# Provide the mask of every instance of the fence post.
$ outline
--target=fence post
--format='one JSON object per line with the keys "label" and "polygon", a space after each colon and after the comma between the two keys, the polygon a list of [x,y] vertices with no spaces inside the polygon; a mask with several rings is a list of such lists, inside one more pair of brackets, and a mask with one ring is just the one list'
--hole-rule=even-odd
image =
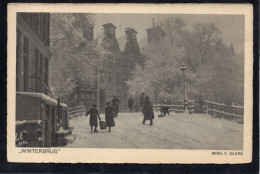
{"label": "fence post", "polygon": [[233,123],[234,113],[234,104],[233,102],[231,106],[232,108],[232,113],[231,120]]}
{"label": "fence post", "polygon": [[223,109],[224,107],[224,103],[222,103],[221,106],[221,113],[223,119],[224,117],[224,113]]}
{"label": "fence post", "polygon": [[216,115],[215,114],[215,104],[213,104],[213,113],[214,119]]}
{"label": "fence post", "polygon": [[207,101],[205,102],[206,106],[206,111],[207,115],[209,115],[208,108],[208,102]]}

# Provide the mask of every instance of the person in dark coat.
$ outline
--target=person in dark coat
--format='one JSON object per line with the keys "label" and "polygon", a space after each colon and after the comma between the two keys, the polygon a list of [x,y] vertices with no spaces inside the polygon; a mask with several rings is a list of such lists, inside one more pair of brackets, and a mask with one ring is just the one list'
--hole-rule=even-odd
{"label": "person in dark coat", "polygon": [[149,97],[147,95],[144,105],[144,118],[142,124],[146,125],[145,124],[145,121],[148,120],[150,120],[150,127],[153,123],[154,116],[153,107],[153,106],[150,100],[149,101]]}
{"label": "person in dark coat", "polygon": [[93,131],[93,127],[95,127],[94,132],[96,133],[98,132],[97,129],[98,124],[97,117],[99,118],[99,121],[101,121],[98,110],[96,108],[96,104],[93,104],[93,108],[90,109],[86,114],[87,117],[90,113],[90,117],[89,124],[91,127],[91,134]]}
{"label": "person in dark coat", "polygon": [[133,108],[134,102],[134,100],[130,97],[128,101],[128,106],[131,113]]}
{"label": "person in dark coat", "polygon": [[141,97],[140,98],[140,106],[142,114],[144,115],[144,109],[145,97],[145,93],[142,93]]}
{"label": "person in dark coat", "polygon": [[113,109],[110,105],[110,102],[106,103],[106,105],[107,106],[105,110],[105,116],[106,124],[109,128],[109,132],[111,132],[111,127],[114,127],[115,126],[114,117],[114,113]]}
{"label": "person in dark coat", "polygon": [[119,116],[118,115],[119,109],[119,105],[120,101],[115,95],[114,98],[112,100],[112,107],[115,113],[115,117]]}

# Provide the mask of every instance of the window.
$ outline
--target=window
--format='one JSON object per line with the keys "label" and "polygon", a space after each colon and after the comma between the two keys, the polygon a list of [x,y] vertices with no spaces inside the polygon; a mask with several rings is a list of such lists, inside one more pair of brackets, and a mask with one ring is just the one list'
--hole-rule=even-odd
{"label": "window", "polygon": [[43,35],[44,31],[44,26],[45,28],[44,19],[44,14],[39,14],[40,18],[40,34],[41,38],[44,38],[44,33]]}
{"label": "window", "polygon": [[134,69],[135,65],[135,61],[134,63],[133,59],[130,59],[128,63],[128,65],[130,69]]}
{"label": "window", "polygon": [[123,62],[123,66],[124,68],[128,68],[128,59],[126,57]]}
{"label": "window", "polygon": [[96,89],[97,85],[96,80],[90,80],[89,83],[89,87],[92,89]]}
{"label": "window", "polygon": [[112,90],[107,90],[107,103],[109,101],[110,102],[112,100],[113,92]]}
{"label": "window", "polygon": [[[45,58],[45,69],[44,82],[46,85],[47,87],[48,85],[48,81],[49,73],[48,75],[49,71],[49,63],[47,58]],[[45,89],[45,94],[48,94],[48,89]]]}
{"label": "window", "polygon": [[46,30],[46,24],[47,26],[46,21],[46,14],[43,14],[43,39],[45,44],[47,40],[46,37],[47,36],[46,33],[47,35]]}
{"label": "window", "polygon": [[121,90],[117,90],[116,93],[117,96],[120,101],[121,101]]}
{"label": "window", "polygon": [[47,46],[49,46],[49,42],[50,30],[50,14],[46,13],[45,16],[46,20],[45,18],[45,26],[46,38],[46,42]]}
{"label": "window", "polygon": [[[43,56],[44,55],[40,54],[40,70],[39,77],[42,81],[43,77]],[[43,92],[44,88],[43,84],[41,84],[40,87],[40,92]],[[40,81],[40,83],[41,83],[41,82]]]}
{"label": "window", "polygon": [[112,57],[108,57],[107,60],[107,66],[109,67],[113,67],[113,58]]}
{"label": "window", "polygon": [[83,100],[85,99],[85,94],[83,93],[80,94],[80,99]]}
{"label": "window", "polygon": [[121,59],[120,58],[116,58],[116,67],[121,67],[122,66],[121,61]]}
{"label": "window", "polygon": [[25,36],[23,39],[23,74],[24,72],[23,77],[23,84],[24,92],[28,92],[29,90],[29,41]]}
{"label": "window", "polygon": [[97,87],[97,80],[93,80],[93,89],[96,89]]}
{"label": "window", "polygon": [[86,100],[90,100],[91,96],[90,97],[90,93],[86,93]]}
{"label": "window", "polygon": [[21,62],[20,58],[21,54],[20,55],[21,51],[20,53],[21,45],[21,34],[19,30],[17,30],[17,39],[16,43],[17,41],[16,48],[16,90],[19,91],[20,91],[20,80],[21,76],[20,78],[21,73],[20,70],[21,72],[20,62]]}
{"label": "window", "polygon": [[96,100],[96,95],[92,93],[91,96],[91,100],[94,104]]}
{"label": "window", "polygon": [[113,75],[113,73],[112,72],[108,72],[108,83],[112,83]]}
{"label": "window", "polygon": [[39,92],[39,83],[40,83],[38,78],[39,76],[39,72],[38,74],[39,70],[39,61],[40,57],[39,59],[39,53],[38,49],[35,49],[35,69],[34,67],[35,70],[34,75],[35,85],[34,89],[35,87],[35,92]]}
{"label": "window", "polygon": [[100,82],[104,82],[105,80],[105,73],[102,71],[100,71]]}
{"label": "window", "polygon": [[121,83],[121,73],[116,73],[116,83],[119,84]]}
{"label": "window", "polygon": [[126,81],[128,80],[128,75],[129,74],[125,73],[123,75],[123,80]]}
{"label": "window", "polygon": [[39,33],[39,27],[40,29],[39,22],[39,14],[35,14],[35,27],[37,32]]}

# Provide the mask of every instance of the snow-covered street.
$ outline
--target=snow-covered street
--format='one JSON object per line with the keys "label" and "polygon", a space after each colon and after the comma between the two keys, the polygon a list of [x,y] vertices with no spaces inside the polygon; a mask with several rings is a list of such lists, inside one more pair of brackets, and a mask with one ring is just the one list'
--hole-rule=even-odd
{"label": "snow-covered street", "polygon": [[[90,133],[89,118],[84,116],[70,119],[70,125],[75,127],[72,133],[68,138],[74,140],[65,147],[70,148],[131,148],[176,149],[191,149],[224,150],[237,150],[243,148],[243,126],[244,125],[222,119],[215,119],[210,116],[201,114],[194,114],[190,115],[171,113],[171,115],[166,117],[158,118],[158,113],[155,113],[156,117],[155,117],[153,126],[149,126],[149,121],[146,122],[146,125],[142,125],[143,116],[139,113],[119,113],[119,117],[115,118],[116,126],[112,128],[112,132],[110,133],[106,130],[101,130],[98,128],[99,133]],[[101,119],[105,116],[101,114]]]}

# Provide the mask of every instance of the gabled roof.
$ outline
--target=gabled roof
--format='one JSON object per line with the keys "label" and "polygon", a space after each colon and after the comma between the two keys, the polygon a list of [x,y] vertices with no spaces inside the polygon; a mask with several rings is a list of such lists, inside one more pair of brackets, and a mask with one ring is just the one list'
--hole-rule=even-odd
{"label": "gabled roof", "polygon": [[151,28],[146,29],[147,32],[158,32],[164,35],[165,35],[165,32],[160,28],[162,27],[156,26]]}
{"label": "gabled roof", "polygon": [[128,34],[137,34],[138,32],[132,28],[131,27],[127,27],[125,30],[125,33]]}
{"label": "gabled roof", "polygon": [[112,28],[116,29],[116,26],[111,23],[106,23],[108,24],[104,24],[103,27],[106,28]]}

